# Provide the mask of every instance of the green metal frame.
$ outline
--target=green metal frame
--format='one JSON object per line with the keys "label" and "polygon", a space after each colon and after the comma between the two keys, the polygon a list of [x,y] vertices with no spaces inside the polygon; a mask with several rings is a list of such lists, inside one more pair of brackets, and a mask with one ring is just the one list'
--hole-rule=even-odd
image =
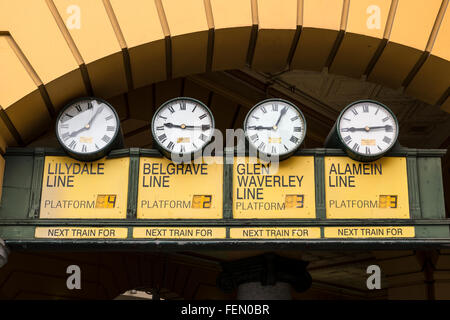
{"label": "green metal frame", "polygon": [[[140,157],[163,157],[158,150],[134,148],[115,150],[110,153],[109,158],[130,157],[127,215],[125,219],[39,219],[39,209],[45,156],[65,156],[64,150],[43,148],[30,149],[20,148],[9,148],[5,156],[6,162],[2,199],[0,206],[0,238],[5,239],[6,243],[14,248],[50,249],[117,250],[150,250],[237,249],[281,249],[286,248],[309,249],[377,249],[393,249],[450,247],[450,219],[445,218],[444,196],[442,179],[441,158],[447,150],[429,149],[431,150],[401,148],[391,152],[389,156],[406,157],[410,213],[410,219],[327,219],[325,207],[325,179],[324,156],[347,156],[345,152],[339,149],[302,149],[296,152],[294,156],[314,156],[315,170],[316,219],[233,219],[232,213],[233,203],[233,165],[224,161],[223,208],[223,219],[136,219],[139,166]],[[416,235],[415,239],[359,239],[263,240],[244,240],[228,239],[230,227],[320,227],[322,236],[324,228],[329,226],[414,226]],[[227,231],[227,239],[219,240],[151,240],[132,239],[132,229],[139,226],[144,227],[160,226],[199,227],[225,227]],[[35,239],[34,234],[36,226],[115,227],[128,227],[128,239],[97,239],[83,240]],[[235,156],[234,149],[226,149],[223,156]]]}

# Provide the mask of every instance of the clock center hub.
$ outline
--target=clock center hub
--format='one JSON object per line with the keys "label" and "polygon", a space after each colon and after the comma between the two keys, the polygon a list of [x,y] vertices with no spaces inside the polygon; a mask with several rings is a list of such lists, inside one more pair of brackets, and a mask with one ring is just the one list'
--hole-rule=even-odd
{"label": "clock center hub", "polygon": [[364,128],[366,132],[370,131],[370,128],[367,126]]}
{"label": "clock center hub", "polygon": [[273,128],[275,130],[277,130],[278,126],[277,128],[277,125],[274,125]]}
{"label": "clock center hub", "polygon": [[85,126],[86,129],[89,129],[90,127],[89,123],[88,125],[87,123]]}
{"label": "clock center hub", "polygon": [[181,127],[183,129],[187,128],[186,127],[186,125],[185,124],[181,124],[180,128]]}

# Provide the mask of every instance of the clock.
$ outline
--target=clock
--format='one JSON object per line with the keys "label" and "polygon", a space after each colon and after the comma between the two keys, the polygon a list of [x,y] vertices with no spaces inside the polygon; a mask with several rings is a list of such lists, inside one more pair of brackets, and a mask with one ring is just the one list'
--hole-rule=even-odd
{"label": "clock", "polygon": [[336,123],[336,131],[339,142],[344,148],[349,156],[355,160],[360,161],[372,161],[381,157],[394,147],[397,141],[399,130],[398,122],[395,115],[388,107],[378,102],[370,100],[361,100],[352,103],[343,109]]}
{"label": "clock", "polygon": [[179,158],[191,160],[196,156],[211,142],[213,135],[215,122],[212,113],[206,105],[195,99],[187,97],[180,97],[170,100],[162,104],[155,113],[152,119],[151,128],[154,141],[159,150],[168,158],[173,160]]}
{"label": "clock", "polygon": [[78,160],[85,161],[92,161],[97,160],[107,155],[110,150],[114,148],[119,148],[123,146],[123,139],[120,127],[120,120],[114,108],[107,102],[102,99],[87,97],[75,100],[66,105],[59,114],[56,121],[56,136],[63,149],[72,157]]}
{"label": "clock", "polygon": [[278,156],[280,160],[286,159],[294,153],[301,145],[306,135],[306,121],[301,111],[291,102],[281,99],[267,99],[256,104],[248,113],[244,121],[244,128],[245,134],[250,146],[256,149],[259,154],[274,156]]}

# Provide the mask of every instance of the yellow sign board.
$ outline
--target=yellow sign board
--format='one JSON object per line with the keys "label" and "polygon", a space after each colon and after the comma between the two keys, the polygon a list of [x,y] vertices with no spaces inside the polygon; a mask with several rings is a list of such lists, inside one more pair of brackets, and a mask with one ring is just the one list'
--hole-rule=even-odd
{"label": "yellow sign board", "polygon": [[45,160],[40,211],[40,218],[112,219],[126,219],[129,169],[129,158],[109,159],[103,159],[93,162],[80,162],[69,157],[47,156]]}
{"label": "yellow sign board", "polygon": [[165,239],[226,239],[226,228],[212,227],[134,227],[133,230],[133,238]]}
{"label": "yellow sign board", "polygon": [[140,162],[138,196],[137,217],[141,219],[218,219],[222,218],[223,196],[223,165],[219,163],[212,158],[207,158],[201,163],[178,164],[164,158],[141,157]]}
{"label": "yellow sign board", "polygon": [[352,218],[373,219],[390,218],[405,219],[410,218],[409,208],[408,189],[406,158],[402,157],[386,157],[369,163],[358,162],[346,157],[325,157],[325,176],[326,206],[327,218],[336,219],[348,219]]}
{"label": "yellow sign board", "polygon": [[372,227],[374,226],[366,227],[350,227],[324,227],[324,234],[325,238],[415,238],[415,228],[412,226],[386,226]]}
{"label": "yellow sign board", "polygon": [[263,163],[259,160],[255,158],[243,157],[237,157],[234,159],[233,182],[233,217],[238,219],[255,218],[263,219],[268,218],[284,219],[287,218],[315,218],[315,193],[314,170],[314,156],[294,156],[278,163]]}
{"label": "yellow sign board", "polygon": [[262,227],[258,228],[230,228],[230,238],[233,239],[312,239],[321,237],[320,228],[318,227]]}
{"label": "yellow sign board", "polygon": [[128,228],[103,227],[99,228],[89,227],[36,227],[35,232],[35,238],[63,239],[123,239],[127,238],[128,234]]}

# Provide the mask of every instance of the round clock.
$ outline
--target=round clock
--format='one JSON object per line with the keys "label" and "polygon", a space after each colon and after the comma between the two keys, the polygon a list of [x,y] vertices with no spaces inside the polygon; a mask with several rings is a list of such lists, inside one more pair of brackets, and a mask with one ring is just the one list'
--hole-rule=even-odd
{"label": "round clock", "polygon": [[247,139],[252,147],[258,150],[259,153],[272,156],[277,155],[281,161],[290,156],[299,148],[305,137],[306,133],[306,121],[301,111],[293,104],[288,101],[280,99],[267,99],[256,104],[248,113],[244,121],[244,129]]}
{"label": "round clock", "polygon": [[62,109],[57,118],[56,123],[56,135],[59,142],[65,151],[74,158],[83,161],[90,161],[97,160],[107,155],[110,150],[115,147],[120,147],[121,141],[120,120],[114,108],[107,102],[101,99],[88,97],[86,98],[81,98],[71,102]]}
{"label": "round clock", "polygon": [[389,151],[395,144],[398,137],[399,127],[398,122],[393,112],[386,106],[378,102],[370,100],[360,100],[352,103],[343,109],[337,121],[336,128],[338,138],[340,142],[344,147],[348,155],[355,160],[362,161],[372,161],[381,157]]}
{"label": "round clock", "polygon": [[172,159],[172,155],[175,154],[183,158],[188,157],[191,159],[209,143],[213,137],[214,125],[214,118],[211,112],[207,106],[201,102],[195,99],[186,97],[179,97],[168,101],[162,104],[155,113],[152,120],[152,134],[157,146],[166,157]]}

